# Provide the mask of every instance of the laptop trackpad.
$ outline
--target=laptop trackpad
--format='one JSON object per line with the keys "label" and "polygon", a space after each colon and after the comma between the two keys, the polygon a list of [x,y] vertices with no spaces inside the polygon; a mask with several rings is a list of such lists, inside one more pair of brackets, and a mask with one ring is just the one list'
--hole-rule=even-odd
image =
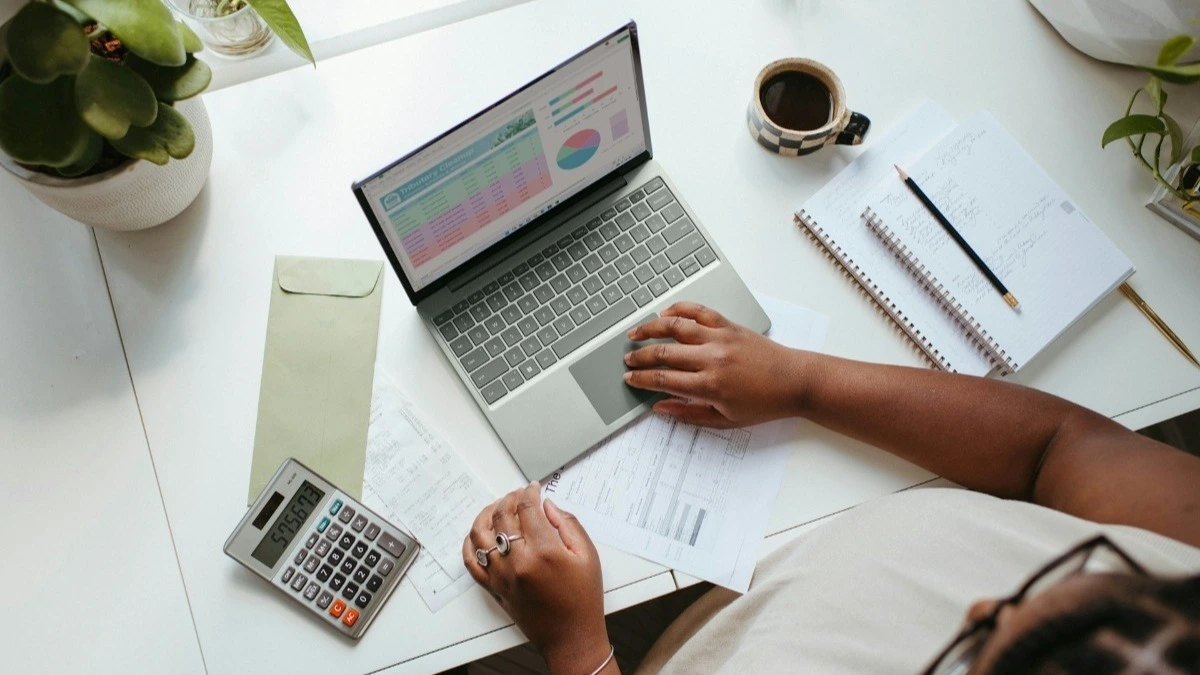
{"label": "laptop trackpad", "polygon": [[[625,354],[647,345],[670,340],[653,340],[635,343],[630,341],[625,334],[619,334],[597,347],[592,352],[568,368],[605,424],[610,424],[639,405],[665,398],[664,394],[633,388],[625,383],[623,376],[627,369],[623,359]],[[658,314],[649,314],[641,323],[657,318]]]}

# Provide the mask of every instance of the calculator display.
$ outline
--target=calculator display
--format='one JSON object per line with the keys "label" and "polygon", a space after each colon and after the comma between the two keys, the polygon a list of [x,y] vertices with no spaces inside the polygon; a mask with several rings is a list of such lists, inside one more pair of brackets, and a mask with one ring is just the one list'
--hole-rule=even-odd
{"label": "calculator display", "polygon": [[302,530],[310,515],[326,493],[305,480],[270,529],[250,555],[268,567],[273,567],[298,533]]}

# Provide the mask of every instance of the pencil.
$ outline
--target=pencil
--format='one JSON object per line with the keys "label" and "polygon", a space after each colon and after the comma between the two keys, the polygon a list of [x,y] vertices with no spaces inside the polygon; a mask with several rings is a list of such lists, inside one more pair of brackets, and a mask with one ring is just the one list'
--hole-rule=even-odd
{"label": "pencil", "polygon": [[897,165],[894,165],[902,180],[938,221],[945,230],[985,276],[993,286],[1002,296],[1005,302],[1014,309],[1019,306],[1019,302],[992,271],[936,206],[909,175]]}
{"label": "pencil", "polygon": [[1127,282],[1119,286],[1121,291],[1181,353],[1193,364],[1200,368],[1200,363],[1184,343],[1174,332],[1141,297]]}

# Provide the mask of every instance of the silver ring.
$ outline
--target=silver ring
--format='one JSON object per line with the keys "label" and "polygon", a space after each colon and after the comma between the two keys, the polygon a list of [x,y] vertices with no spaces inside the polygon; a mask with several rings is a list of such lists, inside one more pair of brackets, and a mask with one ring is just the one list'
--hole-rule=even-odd
{"label": "silver ring", "polygon": [[498,546],[494,546],[486,550],[481,548],[476,549],[475,555],[476,559],[480,566],[487,567],[489,562],[488,555],[493,551],[497,550]]}
{"label": "silver ring", "polygon": [[496,536],[496,545],[493,549],[498,550],[502,556],[507,556],[511,550],[511,542],[519,540],[523,538],[523,535],[512,535],[502,532],[498,532]]}

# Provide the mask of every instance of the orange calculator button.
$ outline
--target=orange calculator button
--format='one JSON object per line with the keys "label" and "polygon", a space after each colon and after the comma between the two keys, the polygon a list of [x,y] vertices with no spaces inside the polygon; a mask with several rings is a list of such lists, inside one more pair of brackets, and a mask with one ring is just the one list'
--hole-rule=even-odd
{"label": "orange calculator button", "polygon": [[330,613],[334,618],[341,617],[343,613],[346,609],[346,604],[341,600],[336,600],[330,609]]}
{"label": "orange calculator button", "polygon": [[354,625],[359,617],[359,613],[355,609],[350,609],[345,612],[345,616],[343,617],[342,621],[346,626],[351,627]]}

